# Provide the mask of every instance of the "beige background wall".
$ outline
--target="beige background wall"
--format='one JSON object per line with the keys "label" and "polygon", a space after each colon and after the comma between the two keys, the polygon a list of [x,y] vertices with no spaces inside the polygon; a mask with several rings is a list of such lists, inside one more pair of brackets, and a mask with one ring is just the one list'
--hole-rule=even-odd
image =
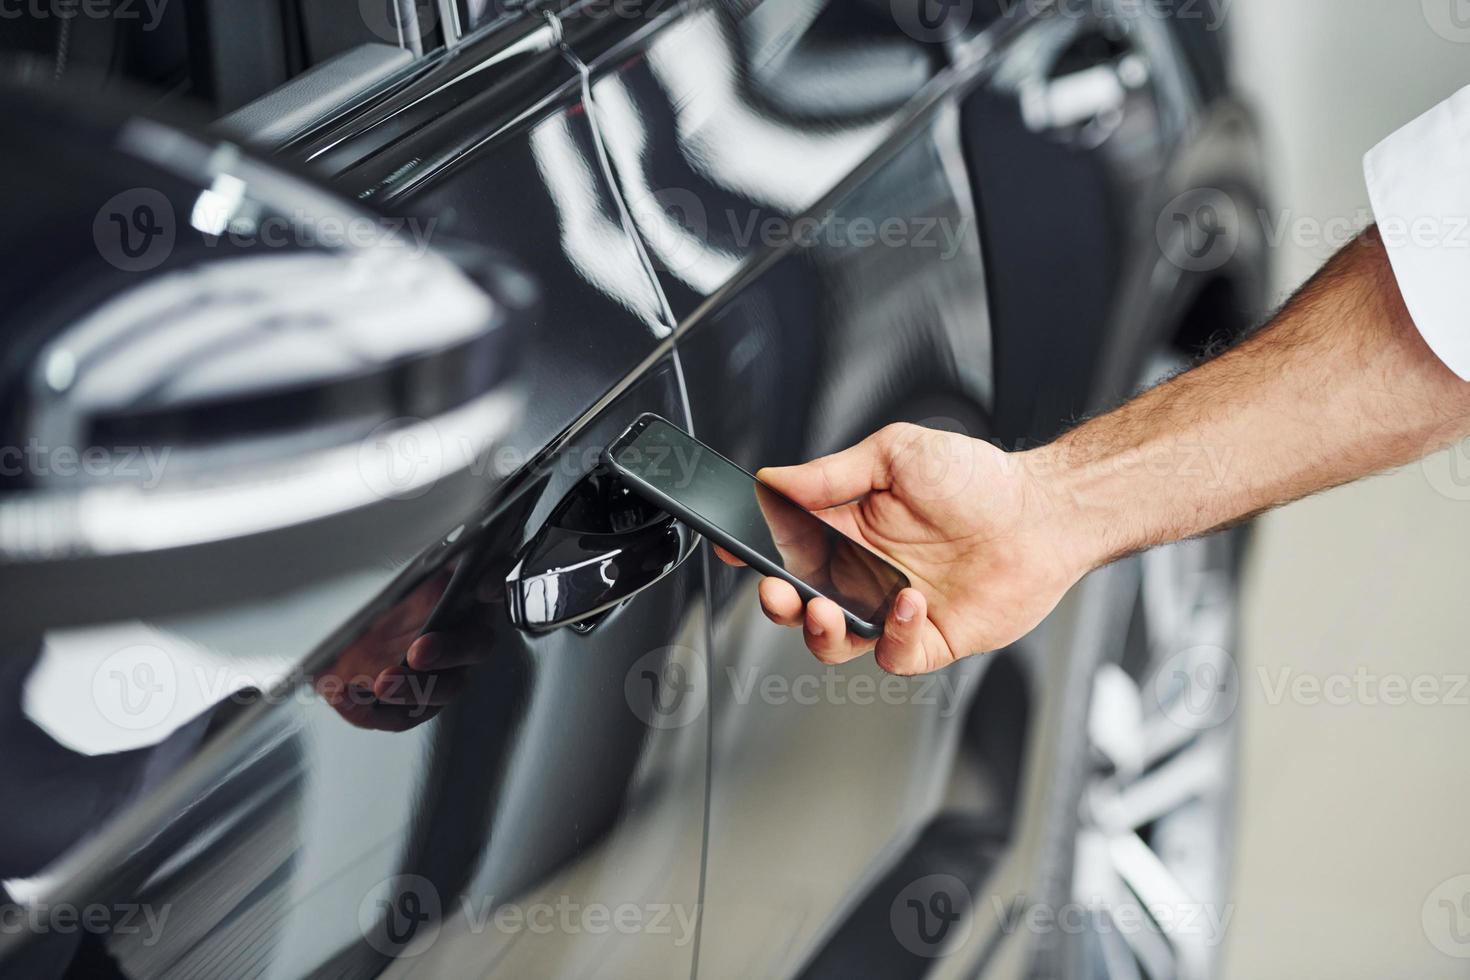
{"label": "beige background wall", "polygon": [[[1456,946],[1448,906],[1470,894],[1470,881],[1441,883],[1470,871],[1470,616],[1470,453],[1461,453],[1303,502],[1263,520],[1249,570],[1246,625],[1241,654],[1245,746],[1234,916],[1228,935],[1227,974],[1234,978],[1426,978],[1470,975],[1470,960],[1445,954],[1433,942],[1470,956],[1470,899],[1459,914],[1467,944]],[[1366,203],[1359,158],[1377,140],[1470,80],[1470,2],[1460,31],[1449,18],[1452,0],[1235,0],[1232,17],[1239,77],[1261,115],[1274,168],[1275,219],[1299,230],[1278,251],[1278,284],[1284,296],[1330,253],[1313,238],[1319,222],[1358,216]],[[1304,685],[1302,697],[1276,696],[1283,679]],[[1328,683],[1330,693],[1311,694],[1314,681]]]}

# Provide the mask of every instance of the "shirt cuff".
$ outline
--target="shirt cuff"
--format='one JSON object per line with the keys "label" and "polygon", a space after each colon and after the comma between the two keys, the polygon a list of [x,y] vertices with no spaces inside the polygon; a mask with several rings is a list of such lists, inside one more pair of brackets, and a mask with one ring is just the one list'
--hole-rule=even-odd
{"label": "shirt cuff", "polygon": [[1364,167],[1371,206],[1408,311],[1428,346],[1459,377],[1470,382],[1470,90],[1469,86],[1383,141],[1365,156]]}

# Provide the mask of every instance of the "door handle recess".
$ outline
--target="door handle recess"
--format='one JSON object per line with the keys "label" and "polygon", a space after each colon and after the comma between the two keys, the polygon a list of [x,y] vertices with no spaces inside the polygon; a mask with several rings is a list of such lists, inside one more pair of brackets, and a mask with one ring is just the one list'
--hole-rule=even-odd
{"label": "door handle recess", "polygon": [[668,575],[692,553],[699,537],[680,521],[634,494],[620,479],[601,468],[582,480],[557,506],[545,525],[525,547],[522,557],[507,577],[507,603],[513,623],[524,631],[543,632],[567,625],[585,633],[597,624],[602,615]]}

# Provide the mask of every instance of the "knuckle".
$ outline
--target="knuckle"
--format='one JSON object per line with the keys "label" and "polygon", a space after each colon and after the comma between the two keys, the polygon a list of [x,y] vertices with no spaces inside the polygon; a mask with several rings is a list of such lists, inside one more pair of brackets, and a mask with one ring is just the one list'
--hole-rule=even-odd
{"label": "knuckle", "polygon": [[896,656],[896,651],[884,645],[875,650],[875,663],[886,673],[896,676],[907,676],[913,672],[906,669],[900,658]]}
{"label": "knuckle", "polygon": [[879,441],[888,446],[899,446],[906,443],[922,430],[919,426],[906,422],[895,422],[884,426],[878,433]]}
{"label": "knuckle", "polygon": [[815,658],[817,660],[824,665],[829,666],[835,666],[841,663],[842,659],[840,655],[837,651],[820,647],[813,644],[809,638],[808,643],[808,648]]}

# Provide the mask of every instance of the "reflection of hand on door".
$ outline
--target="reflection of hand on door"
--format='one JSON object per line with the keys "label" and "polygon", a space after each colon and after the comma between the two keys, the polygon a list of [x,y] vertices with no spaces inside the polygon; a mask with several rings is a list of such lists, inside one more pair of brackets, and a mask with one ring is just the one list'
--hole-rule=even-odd
{"label": "reflection of hand on door", "polygon": [[431,719],[463,690],[470,666],[480,658],[469,637],[443,632],[422,633],[449,586],[453,569],[443,569],[416,587],[391,608],[379,616],[360,636],[345,648],[331,667],[316,676],[314,687],[348,723],[361,728],[386,731],[406,731]]}

